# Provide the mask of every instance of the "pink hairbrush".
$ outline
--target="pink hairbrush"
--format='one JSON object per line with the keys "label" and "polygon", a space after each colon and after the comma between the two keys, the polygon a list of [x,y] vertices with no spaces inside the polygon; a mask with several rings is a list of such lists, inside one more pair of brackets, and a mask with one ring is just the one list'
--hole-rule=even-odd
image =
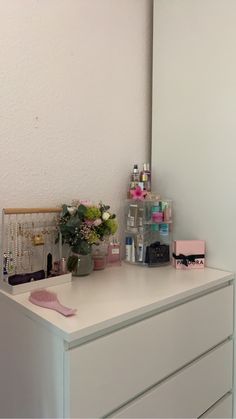
{"label": "pink hairbrush", "polygon": [[32,291],[29,297],[29,301],[34,304],[42,307],[54,310],[64,315],[65,316],[71,316],[75,314],[76,313],[76,309],[71,309],[62,305],[59,301],[56,294],[45,289],[40,289],[42,290],[38,290]]}

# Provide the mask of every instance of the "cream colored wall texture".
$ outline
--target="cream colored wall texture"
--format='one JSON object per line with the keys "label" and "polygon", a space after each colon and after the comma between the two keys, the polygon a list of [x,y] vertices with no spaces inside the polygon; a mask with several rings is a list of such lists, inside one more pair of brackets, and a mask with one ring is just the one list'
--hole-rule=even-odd
{"label": "cream colored wall texture", "polygon": [[75,198],[102,200],[110,205],[121,217],[129,172],[135,162],[140,164],[149,159],[150,147],[151,93],[152,1],[148,0],[0,0],[0,87],[0,155],[1,207],[18,206],[38,206],[57,205]]}
{"label": "cream colored wall texture", "polygon": [[236,199],[235,195],[236,185],[236,164],[235,160],[236,146],[235,138],[236,126],[235,109],[236,87],[235,77],[236,71],[236,25],[236,0],[155,0],[154,61],[153,120],[153,152],[152,159],[154,167],[154,184],[161,193],[173,198],[175,209],[175,223],[174,231],[176,239],[205,239],[207,247],[207,266],[236,271],[236,238],[235,229]]}

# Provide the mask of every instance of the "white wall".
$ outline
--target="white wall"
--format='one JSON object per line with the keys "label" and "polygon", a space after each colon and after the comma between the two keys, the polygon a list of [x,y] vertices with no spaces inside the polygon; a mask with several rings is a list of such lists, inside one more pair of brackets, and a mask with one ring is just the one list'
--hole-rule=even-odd
{"label": "white wall", "polygon": [[142,163],[150,158],[151,76],[152,2],[148,0],[0,0],[0,159],[1,207],[18,206],[40,206],[57,205],[75,198],[85,198],[97,201],[101,200],[112,205],[112,209],[121,213],[129,173],[134,162]]}
{"label": "white wall", "polygon": [[208,265],[236,271],[236,53],[236,0],[155,0],[153,115],[153,143],[152,156],[154,186],[163,194],[173,198],[175,205],[175,238],[184,239],[206,239]]}

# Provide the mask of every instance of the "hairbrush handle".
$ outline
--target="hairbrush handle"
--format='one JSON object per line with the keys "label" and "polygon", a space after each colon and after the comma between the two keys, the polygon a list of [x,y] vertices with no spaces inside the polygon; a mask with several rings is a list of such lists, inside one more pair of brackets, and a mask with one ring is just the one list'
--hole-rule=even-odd
{"label": "hairbrush handle", "polygon": [[56,305],[55,306],[55,310],[61,314],[67,317],[76,314],[77,309],[72,309],[62,305],[60,303]]}

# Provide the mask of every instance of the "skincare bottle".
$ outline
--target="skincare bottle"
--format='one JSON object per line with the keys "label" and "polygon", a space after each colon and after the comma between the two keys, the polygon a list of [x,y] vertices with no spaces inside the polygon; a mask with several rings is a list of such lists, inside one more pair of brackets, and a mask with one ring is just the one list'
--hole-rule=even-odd
{"label": "skincare bottle", "polygon": [[131,251],[131,260],[134,264],[136,260],[135,242],[134,237],[132,238]]}
{"label": "skincare bottle", "polygon": [[163,213],[161,211],[161,205],[160,201],[158,201],[153,204],[151,209],[152,217],[152,223],[151,227],[152,231],[159,231],[159,225],[157,223],[157,218],[159,213]]}
{"label": "skincare bottle", "polygon": [[130,204],[129,209],[127,223],[127,227],[130,229],[136,229],[137,227],[138,208],[138,205],[136,204]]}
{"label": "skincare bottle", "polygon": [[164,221],[171,221],[171,207],[169,203],[167,202],[165,202],[164,205]]}
{"label": "skincare bottle", "polygon": [[138,260],[139,262],[143,262],[144,248],[143,242],[142,235],[138,235],[137,238],[137,252]]}
{"label": "skincare bottle", "polygon": [[139,206],[138,209],[138,225],[139,229],[143,227],[144,210],[144,208]]}
{"label": "skincare bottle", "polygon": [[140,181],[143,182],[144,188],[145,190],[150,191],[151,191],[151,174],[150,167],[149,163],[144,163],[143,165],[143,169],[140,175]]}
{"label": "skincare bottle", "polygon": [[134,164],[133,171],[131,175],[131,182],[139,182],[140,180],[140,176],[138,166],[137,164]]}
{"label": "skincare bottle", "polygon": [[60,259],[59,263],[59,267],[60,269],[59,268],[60,275],[66,274],[67,272],[67,266],[66,257],[65,259],[64,257]]}
{"label": "skincare bottle", "polygon": [[131,262],[132,256],[132,237],[127,236],[125,242],[125,257],[126,261]]}
{"label": "skincare bottle", "polygon": [[160,236],[168,236],[169,232],[169,225],[164,223],[162,224],[160,224],[160,230],[159,228],[160,234]]}
{"label": "skincare bottle", "polygon": [[131,190],[135,190],[138,185],[139,185],[140,179],[140,175],[139,171],[138,166],[137,164],[134,164],[133,170],[130,177],[129,188],[127,196],[128,196],[128,199],[131,199],[132,197],[131,193],[130,192]]}

